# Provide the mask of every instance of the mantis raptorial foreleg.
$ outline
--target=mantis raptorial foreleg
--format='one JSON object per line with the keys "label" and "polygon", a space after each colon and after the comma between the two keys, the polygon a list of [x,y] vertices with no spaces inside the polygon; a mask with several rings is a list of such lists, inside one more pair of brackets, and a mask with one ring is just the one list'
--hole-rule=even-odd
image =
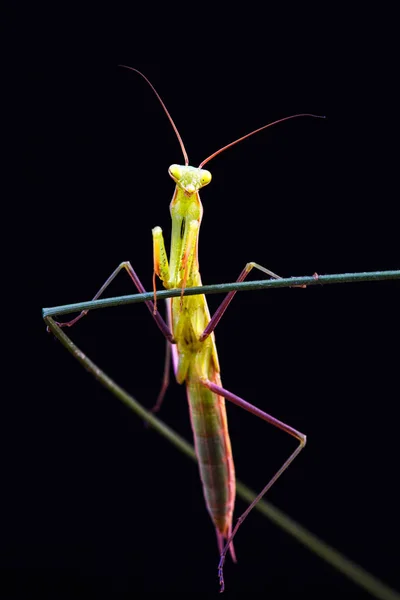
{"label": "mantis raptorial foreleg", "polygon": [[170,271],[162,230],[159,226],[152,228],[153,244],[153,280],[154,302],[153,311],[156,311],[156,275],[164,282],[165,287],[168,287],[168,283],[170,278]]}
{"label": "mantis raptorial foreleg", "polygon": [[[194,272],[198,271],[197,262],[197,245],[198,233],[200,224],[198,220],[192,219],[187,225],[187,231],[178,261],[178,283],[181,290],[181,308],[184,291],[190,281],[190,275],[193,277]],[[153,279],[154,301],[155,312],[157,310],[156,303],[156,276],[158,276],[167,289],[171,286],[170,279],[171,273],[165,248],[165,244],[161,228],[156,226],[152,231],[153,239],[154,272]],[[182,225],[181,230],[184,231],[186,225]]]}
{"label": "mantis raptorial foreleg", "polygon": [[224,590],[223,568],[227,552],[240,526],[253,508],[288,467],[304,447],[307,440],[306,436],[302,433],[251,404],[229,391],[205,378],[199,378],[202,384],[216,394],[221,396],[254,415],[264,420],[294,437],[299,441],[299,445],[270,480],[249,506],[238,519],[236,524],[220,556],[220,561],[218,570],[219,574],[221,590],[220,591]]}

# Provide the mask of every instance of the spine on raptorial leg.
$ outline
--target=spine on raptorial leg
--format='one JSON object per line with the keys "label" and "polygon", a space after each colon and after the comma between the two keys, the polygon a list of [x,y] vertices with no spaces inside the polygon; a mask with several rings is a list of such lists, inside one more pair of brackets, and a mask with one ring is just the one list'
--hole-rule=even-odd
{"label": "spine on raptorial leg", "polygon": [[[235,499],[235,474],[227,423],[225,404],[224,398],[218,396],[200,384],[199,380],[189,377],[187,383],[187,391],[195,446],[206,505],[218,533],[226,541],[230,534],[232,526],[232,518]],[[219,376],[216,372],[212,379],[217,385],[221,385]],[[235,561],[233,548],[230,552]]]}

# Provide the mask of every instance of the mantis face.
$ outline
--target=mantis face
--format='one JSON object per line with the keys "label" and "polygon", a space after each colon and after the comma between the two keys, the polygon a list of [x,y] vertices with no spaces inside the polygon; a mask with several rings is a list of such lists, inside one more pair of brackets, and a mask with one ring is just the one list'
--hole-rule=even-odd
{"label": "mantis face", "polygon": [[210,182],[212,177],[210,172],[208,170],[187,166],[183,166],[174,164],[169,167],[169,174],[179,188],[184,191],[185,195],[189,196],[198,191]]}

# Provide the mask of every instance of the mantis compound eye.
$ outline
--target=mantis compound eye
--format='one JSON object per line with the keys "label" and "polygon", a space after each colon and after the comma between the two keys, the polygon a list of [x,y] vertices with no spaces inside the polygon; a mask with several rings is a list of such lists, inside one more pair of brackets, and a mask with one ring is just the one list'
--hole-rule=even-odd
{"label": "mantis compound eye", "polygon": [[211,173],[207,170],[201,170],[201,175],[200,179],[202,186],[209,184],[212,178]]}
{"label": "mantis compound eye", "polygon": [[171,177],[175,180],[180,180],[182,176],[182,170],[180,166],[176,164],[169,166],[169,173]]}

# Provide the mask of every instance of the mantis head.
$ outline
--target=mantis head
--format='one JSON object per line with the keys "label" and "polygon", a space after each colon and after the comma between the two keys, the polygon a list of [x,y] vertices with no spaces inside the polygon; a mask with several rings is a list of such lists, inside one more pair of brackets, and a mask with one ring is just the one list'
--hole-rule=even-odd
{"label": "mantis head", "polygon": [[187,196],[189,196],[199,191],[203,187],[210,183],[212,177],[210,172],[204,169],[174,164],[169,167],[169,174],[179,188],[181,188]]}

